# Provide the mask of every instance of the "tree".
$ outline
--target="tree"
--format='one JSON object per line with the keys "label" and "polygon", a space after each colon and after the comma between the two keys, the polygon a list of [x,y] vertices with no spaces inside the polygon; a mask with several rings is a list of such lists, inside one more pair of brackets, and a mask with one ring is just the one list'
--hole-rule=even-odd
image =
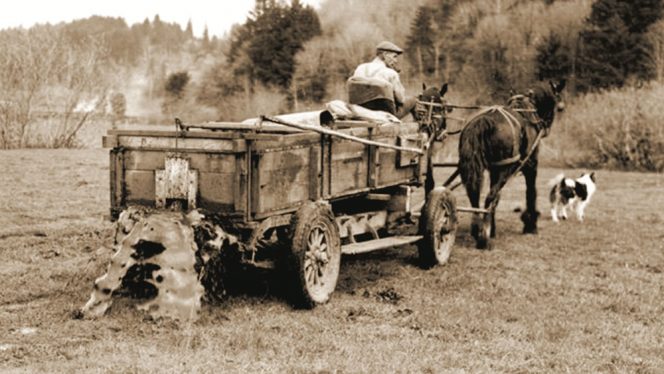
{"label": "tree", "polygon": [[191,77],[188,71],[178,71],[170,74],[168,77],[164,86],[165,98],[162,104],[162,110],[165,114],[170,115],[180,110],[179,104],[182,102],[185,96],[185,91]]}
{"label": "tree", "polygon": [[187,25],[185,31],[186,36],[190,39],[193,39],[193,28],[191,19],[189,19],[187,23]]}
{"label": "tree", "polygon": [[208,29],[207,24],[204,29],[202,41],[202,49],[207,52],[208,51],[210,50],[210,41]]}
{"label": "tree", "polygon": [[563,44],[560,36],[556,32],[551,32],[537,47],[536,61],[539,80],[544,80],[568,78],[572,71],[572,60],[574,52],[570,50],[569,46]]}
{"label": "tree", "polygon": [[649,27],[662,17],[663,5],[661,0],[598,0],[593,3],[591,13],[587,20],[584,30],[580,34],[581,46],[578,71],[579,79],[578,84],[582,90],[597,88],[622,87],[629,79],[647,80],[652,78],[656,72],[650,57],[654,48],[646,33]]}
{"label": "tree", "polygon": [[268,85],[274,85],[285,89],[289,87],[294,70],[295,62],[295,55],[302,47],[304,42],[319,34],[321,30],[319,21],[316,12],[309,6],[304,7],[298,0],[294,0],[289,8],[275,2],[265,1],[261,6],[260,11],[255,18],[248,23],[252,36],[247,45],[247,54],[253,64],[252,69],[252,77],[262,83]]}
{"label": "tree", "polygon": [[432,24],[432,10],[427,6],[422,6],[417,9],[416,15],[411,25],[410,34],[408,37],[406,53],[410,59],[412,64],[416,66],[421,80],[423,80],[425,75],[430,75],[436,70],[437,64],[435,53],[434,42],[433,38],[434,34]]}
{"label": "tree", "polygon": [[[6,148],[20,148],[30,144],[33,139],[29,129],[39,118],[37,112],[54,114],[55,122],[49,137],[49,143],[38,145],[53,147],[75,147],[77,133],[87,122],[90,115],[105,103],[108,84],[105,71],[108,59],[108,53],[99,39],[94,36],[83,38],[73,45],[61,29],[51,26],[41,26],[25,30],[15,30],[0,34],[0,48],[3,52],[0,56],[0,104],[0,147]],[[91,103],[93,107],[83,110],[81,102]]]}
{"label": "tree", "polygon": [[116,129],[116,124],[117,120],[123,119],[126,114],[126,99],[124,94],[120,92],[116,92],[116,93],[112,95],[110,101],[113,118],[112,119],[112,127]]}

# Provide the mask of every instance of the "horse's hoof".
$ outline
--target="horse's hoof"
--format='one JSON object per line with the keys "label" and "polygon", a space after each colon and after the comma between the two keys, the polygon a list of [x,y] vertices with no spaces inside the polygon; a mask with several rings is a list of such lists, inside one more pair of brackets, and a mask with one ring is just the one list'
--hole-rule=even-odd
{"label": "horse's hoof", "polygon": [[476,248],[480,250],[491,250],[492,248],[491,242],[485,238],[478,238],[476,241]]}
{"label": "horse's hoof", "polygon": [[537,227],[532,228],[524,227],[523,232],[523,234],[538,234],[538,230]]}
{"label": "horse's hoof", "polygon": [[475,240],[479,240],[479,227],[476,225],[471,225],[471,235]]}

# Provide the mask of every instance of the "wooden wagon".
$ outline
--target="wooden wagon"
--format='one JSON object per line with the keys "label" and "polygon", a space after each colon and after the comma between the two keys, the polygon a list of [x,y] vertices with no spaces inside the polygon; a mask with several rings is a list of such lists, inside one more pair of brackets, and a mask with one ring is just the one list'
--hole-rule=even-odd
{"label": "wooden wagon", "polygon": [[172,131],[145,131],[113,130],[104,139],[104,145],[110,148],[110,173],[111,215],[115,218],[130,205],[161,209],[176,206],[186,210],[197,209],[240,239],[239,263],[262,268],[288,267],[293,283],[294,302],[309,307],[326,301],[335,288],[342,254],[355,254],[417,242],[422,263],[426,268],[446,262],[454,242],[457,223],[455,200],[446,188],[435,188],[426,197],[424,206],[413,206],[413,192],[424,185],[426,175],[428,134],[416,123],[394,123],[380,124],[361,121],[337,121],[329,127],[318,127],[316,131],[263,121],[258,124],[210,123],[194,126],[180,126]]}

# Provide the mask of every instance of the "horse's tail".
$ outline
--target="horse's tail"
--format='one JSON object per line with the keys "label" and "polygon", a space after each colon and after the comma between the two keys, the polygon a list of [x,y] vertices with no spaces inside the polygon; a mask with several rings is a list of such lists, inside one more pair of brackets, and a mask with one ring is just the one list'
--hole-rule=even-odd
{"label": "horse's tail", "polygon": [[483,117],[479,117],[467,124],[460,135],[459,146],[459,170],[462,181],[467,190],[473,185],[479,192],[483,171],[488,168],[488,162],[486,157],[485,140],[486,132],[489,128],[490,124],[488,120]]}

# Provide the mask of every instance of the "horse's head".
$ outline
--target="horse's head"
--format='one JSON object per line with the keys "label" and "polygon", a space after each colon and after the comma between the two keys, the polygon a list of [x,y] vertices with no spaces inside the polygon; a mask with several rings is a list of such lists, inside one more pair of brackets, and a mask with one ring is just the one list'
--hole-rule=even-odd
{"label": "horse's head", "polygon": [[533,110],[536,114],[536,122],[538,122],[543,130],[548,134],[552,125],[556,111],[561,111],[565,108],[561,98],[561,93],[565,86],[565,79],[558,82],[551,81],[539,84],[528,90],[527,95],[515,95],[510,98],[508,105],[512,108],[518,109]]}
{"label": "horse's head", "polygon": [[540,84],[529,90],[528,95],[534,105],[538,115],[545,123],[546,127],[550,127],[554,119],[556,110],[562,110],[564,107],[561,96],[561,93],[564,88],[566,83],[564,79],[558,82],[550,81]]}
{"label": "horse's head", "polygon": [[423,83],[423,91],[417,98],[416,104],[413,115],[418,123],[422,126],[430,129],[434,132],[445,127],[445,120],[444,115],[445,107],[445,103],[443,98],[448,88],[448,84],[444,83],[440,89],[436,87],[428,87]]}

